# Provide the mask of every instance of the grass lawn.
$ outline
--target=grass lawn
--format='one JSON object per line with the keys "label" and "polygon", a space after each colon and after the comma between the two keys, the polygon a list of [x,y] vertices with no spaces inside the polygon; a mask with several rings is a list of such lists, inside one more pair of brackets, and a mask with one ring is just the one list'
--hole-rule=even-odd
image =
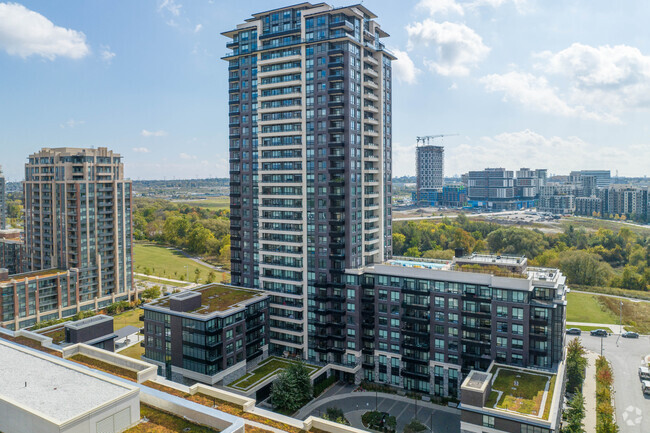
{"label": "grass lawn", "polygon": [[219,432],[219,430],[193,423],[185,419],[143,404],[140,404],[140,416],[147,418],[148,422],[142,422],[131,428],[125,431],[125,433],[174,433],[178,432],[207,433],[212,433]]}
{"label": "grass lawn", "polygon": [[117,352],[121,355],[127,356],[141,361],[141,357],[144,355],[145,351],[144,347],[140,346],[139,342],[138,344],[133,345],[121,351]]}
{"label": "grass lawn", "polygon": [[128,325],[134,326],[140,328],[144,326],[142,321],[139,320],[140,315],[143,314],[143,310],[139,308],[134,308],[136,309],[129,310],[114,316],[113,315],[114,323],[114,330],[117,330],[123,328]]}
{"label": "grass lawn", "polygon": [[650,334],[650,303],[646,302],[637,302],[608,297],[600,297],[600,301],[615,319],[613,323],[619,323],[620,302],[623,301],[622,310],[623,325],[626,330],[633,331],[643,334]]}
{"label": "grass lawn", "polygon": [[[133,248],[134,252],[134,258],[135,272],[155,276],[169,278],[179,280],[183,279],[186,280],[189,274],[189,281],[194,282],[197,268],[200,272],[198,282],[205,283],[209,274],[213,270],[207,267],[203,266],[184,256],[181,252],[158,245],[150,244],[135,243]],[[216,275],[216,282],[229,281],[229,274],[214,271]],[[184,268],[187,264],[188,269]]]}
{"label": "grass lawn", "polygon": [[[494,373],[497,376],[492,385],[492,391],[486,403],[486,407],[495,407],[508,410],[530,415],[538,415],[540,412],[540,408],[546,385],[551,381],[551,375],[545,375],[531,374],[522,371],[498,367]],[[553,389],[549,387],[546,405],[551,404]],[[502,391],[500,398],[496,391]]]}
{"label": "grass lawn", "polygon": [[600,297],[594,295],[571,292],[567,294],[567,313],[566,318],[567,322],[601,323],[614,324],[618,322],[618,317],[598,301]]}
{"label": "grass lawn", "polygon": [[173,200],[174,203],[179,204],[185,204],[193,207],[197,207],[204,208],[212,210],[225,209],[229,209],[230,205],[230,201],[228,196],[223,196],[219,197],[213,197],[205,199],[189,200],[180,201]]}
{"label": "grass lawn", "polygon": [[[593,326],[575,325],[567,325],[567,328],[576,328],[581,329],[581,330],[586,332],[598,329],[603,329],[609,332],[613,332],[612,328],[606,327]],[[616,328],[616,329],[618,333],[618,325],[616,326],[612,326]]]}
{"label": "grass lawn", "polygon": [[[275,357],[270,357],[266,360],[261,362],[256,368],[237,380],[229,384],[228,386],[239,390],[246,391],[253,387],[258,383],[282,371],[292,363],[296,363],[298,362]],[[319,370],[321,367],[305,364],[308,370],[310,375]]]}
{"label": "grass lawn", "polygon": [[577,217],[572,217],[570,218],[562,218],[561,223],[563,230],[572,225],[576,228],[584,228],[588,231],[596,231],[600,228],[603,228],[611,230],[616,234],[621,228],[625,227],[628,228],[636,234],[645,236],[650,234],[650,227],[641,227],[628,224],[624,224],[620,222],[616,222],[615,220],[607,220],[591,218]]}

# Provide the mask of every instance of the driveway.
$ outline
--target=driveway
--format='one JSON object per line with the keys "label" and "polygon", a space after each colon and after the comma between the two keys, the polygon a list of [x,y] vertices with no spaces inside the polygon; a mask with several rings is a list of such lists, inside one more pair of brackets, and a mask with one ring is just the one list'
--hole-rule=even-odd
{"label": "driveway", "polygon": [[391,394],[368,392],[346,392],[320,398],[299,412],[298,419],[304,419],[311,415],[320,416],[330,407],[336,407],[342,410],[353,427],[365,429],[361,422],[361,415],[367,411],[377,410],[389,413],[397,418],[397,431],[403,431],[404,426],[410,422],[417,415],[417,419],[428,427],[433,423],[433,433],[460,433],[460,411],[456,409],[421,401],[416,401],[409,398]]}
{"label": "driveway", "polygon": [[614,398],[617,423],[621,433],[640,433],[647,432],[650,419],[650,397],[646,396],[641,392],[638,374],[638,369],[644,357],[650,353],[650,336],[642,336],[638,339],[630,339],[620,338],[615,334],[608,337],[593,337],[584,332],[580,338],[584,347],[589,350],[601,354],[601,340],[602,343],[603,354],[612,365],[614,376]]}

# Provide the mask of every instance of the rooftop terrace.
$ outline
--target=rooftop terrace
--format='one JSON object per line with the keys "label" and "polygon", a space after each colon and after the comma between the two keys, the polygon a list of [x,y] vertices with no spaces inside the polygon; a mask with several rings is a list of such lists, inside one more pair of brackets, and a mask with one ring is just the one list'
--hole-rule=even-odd
{"label": "rooftop terrace", "polygon": [[556,374],[508,367],[494,364],[490,371],[492,375],[491,391],[485,404],[486,408],[494,409],[526,416],[547,420],[552,402],[556,379]]}
{"label": "rooftop terrace", "polygon": [[266,296],[263,292],[255,290],[238,288],[233,286],[218,284],[210,284],[193,289],[184,291],[179,294],[175,294],[149,303],[147,305],[161,308],[170,309],[170,300],[173,298],[183,299],[189,297],[189,293],[199,293],[201,297],[201,306],[186,312],[203,315],[207,315],[216,312],[224,312],[231,309],[243,306],[258,298],[262,298]]}
{"label": "rooftop terrace", "polygon": [[7,279],[3,280],[0,280],[0,282],[4,282],[14,280],[22,280],[26,279],[30,280],[38,277],[42,278],[44,277],[55,276],[61,274],[65,274],[66,271],[58,269],[46,269],[48,270],[43,270],[24,273],[18,274],[9,275]]}

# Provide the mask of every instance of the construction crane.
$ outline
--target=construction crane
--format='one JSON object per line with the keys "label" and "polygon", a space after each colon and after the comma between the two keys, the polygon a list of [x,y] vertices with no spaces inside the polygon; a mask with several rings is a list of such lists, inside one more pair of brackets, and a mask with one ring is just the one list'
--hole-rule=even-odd
{"label": "construction crane", "polygon": [[416,139],[417,145],[421,145],[419,144],[426,145],[424,144],[429,145],[432,140],[436,138],[439,138],[453,136],[457,136],[460,134],[437,134],[439,135],[419,136]]}

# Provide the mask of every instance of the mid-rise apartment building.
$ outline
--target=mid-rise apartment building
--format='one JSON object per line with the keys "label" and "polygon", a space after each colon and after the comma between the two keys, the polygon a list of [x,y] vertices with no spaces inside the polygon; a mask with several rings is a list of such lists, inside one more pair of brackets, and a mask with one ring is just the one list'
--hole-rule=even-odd
{"label": "mid-rise apartment building", "polygon": [[596,181],[596,186],[599,188],[608,188],[611,184],[611,170],[581,170],[580,173],[583,176],[591,176],[595,177]]}
{"label": "mid-rise apartment building", "polygon": [[316,327],[328,331],[319,338],[314,361],[333,362],[339,352],[342,360],[358,378],[444,397],[458,397],[458,390],[463,377],[473,369],[485,371],[493,360],[503,364],[552,370],[563,360],[566,295],[565,278],[559,270],[529,267],[524,257],[470,255],[449,261],[416,261],[397,259],[348,271],[346,289],[337,297],[336,289],[322,291],[318,305]]}
{"label": "mid-rise apartment building", "polygon": [[232,50],[224,59],[229,63],[229,126],[231,206],[231,268],[233,285],[265,289],[270,292],[270,350],[275,353],[289,352],[306,358],[308,347],[315,345],[312,336],[316,331],[310,321],[315,313],[307,307],[315,302],[317,287],[345,286],[345,269],[381,262],[391,255],[391,106],[392,56],[381,41],[387,35],[374,19],[378,17],[361,4],[337,8],[323,3],[306,3],[260,12],[223,34],[231,39],[226,46]]}
{"label": "mid-rise apartment building", "polygon": [[178,381],[191,380],[212,384],[223,381],[229,383],[246,373],[246,363],[268,353],[268,297],[264,292],[215,284],[211,284],[184,291],[143,305],[145,360],[159,365],[159,374]]}
{"label": "mid-rise apartment building", "polygon": [[528,200],[533,200],[538,197],[540,188],[546,186],[547,170],[545,169],[536,169],[522,168],[516,172],[515,187],[515,194],[518,198]]}
{"label": "mid-rise apartment building", "polygon": [[[65,317],[81,309],[100,309],[111,303],[134,296],[132,266],[132,194],[131,181],[124,178],[124,170],[120,155],[105,148],[91,149],[67,148],[45,148],[29,156],[25,169],[24,193],[25,205],[24,260],[26,275],[9,275],[9,280],[25,281],[40,280],[43,274],[58,273],[74,274],[74,284],[68,284],[65,291],[56,290],[40,293],[39,284],[28,284],[29,290],[35,290],[30,299],[37,300],[46,295],[48,302],[40,302],[40,308],[17,303],[14,317],[5,317],[5,321],[14,321],[19,328],[44,318]],[[3,294],[16,299],[16,285],[12,291],[6,285]],[[30,320],[20,320],[28,316]]]}
{"label": "mid-rise apartment building", "polygon": [[426,198],[427,194],[432,191],[441,191],[443,187],[444,171],[444,147],[431,145],[419,145],[416,149],[416,190],[418,197],[418,202],[422,201],[429,202]]}

